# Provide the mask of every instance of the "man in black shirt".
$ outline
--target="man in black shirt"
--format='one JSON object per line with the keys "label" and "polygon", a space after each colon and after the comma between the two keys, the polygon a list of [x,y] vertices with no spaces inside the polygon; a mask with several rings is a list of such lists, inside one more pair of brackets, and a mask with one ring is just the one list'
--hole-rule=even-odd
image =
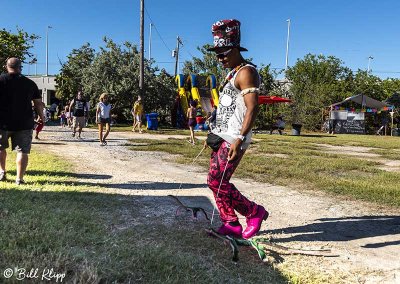
{"label": "man in black shirt", "polygon": [[85,99],[83,99],[81,90],[79,91],[76,98],[72,101],[69,108],[71,113],[72,111],[73,113],[73,131],[72,136],[75,137],[77,127],[78,129],[78,138],[81,138],[81,135],[82,129],[85,125],[86,122],[85,117],[86,113],[88,113],[87,104]]}
{"label": "man in black shirt", "polygon": [[35,83],[21,74],[21,61],[17,58],[11,58],[7,60],[7,74],[0,75],[0,181],[6,181],[6,160],[7,154],[6,150],[9,146],[8,138],[11,138],[12,149],[17,152],[16,163],[17,169],[16,184],[24,184],[23,178],[28,164],[28,154],[30,153],[34,121],[32,107],[32,101],[40,120],[44,122],[42,98]]}

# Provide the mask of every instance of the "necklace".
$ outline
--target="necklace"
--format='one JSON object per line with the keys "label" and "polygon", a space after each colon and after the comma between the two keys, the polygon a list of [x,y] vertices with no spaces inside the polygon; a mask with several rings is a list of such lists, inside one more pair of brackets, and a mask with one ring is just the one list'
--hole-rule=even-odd
{"label": "necklace", "polygon": [[235,75],[239,70],[247,64],[247,62],[242,62],[241,64],[235,67],[229,72],[225,78],[224,82],[220,85],[219,90],[219,92],[221,92],[225,86]]}

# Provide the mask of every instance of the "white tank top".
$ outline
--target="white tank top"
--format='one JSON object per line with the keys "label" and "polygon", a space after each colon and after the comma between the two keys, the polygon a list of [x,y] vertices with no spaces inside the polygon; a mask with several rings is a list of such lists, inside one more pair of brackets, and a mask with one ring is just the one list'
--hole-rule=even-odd
{"label": "white tank top", "polygon": [[[237,75],[243,67],[249,66],[255,69],[254,65],[247,64],[238,70],[234,76],[230,79],[223,89],[219,94],[219,103],[217,111],[216,120],[216,128],[212,130],[213,133],[219,136],[229,143],[231,144],[235,142],[236,139],[238,139],[241,132],[245,114],[247,109],[245,105],[243,96],[239,94],[242,92],[235,87],[234,83]],[[246,141],[242,144],[242,148],[245,149],[250,145],[252,134],[250,130],[246,137]]]}
{"label": "white tank top", "polygon": [[111,104],[106,105],[102,102],[101,101],[98,105],[100,109],[100,118],[106,119],[111,117],[110,116]]}

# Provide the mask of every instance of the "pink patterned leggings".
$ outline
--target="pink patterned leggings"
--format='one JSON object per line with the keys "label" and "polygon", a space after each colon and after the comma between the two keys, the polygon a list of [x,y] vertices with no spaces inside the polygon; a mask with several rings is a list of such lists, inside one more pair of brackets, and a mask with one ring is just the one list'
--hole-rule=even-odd
{"label": "pink patterned leggings", "polygon": [[[215,200],[220,214],[220,218],[222,222],[235,222],[239,220],[235,212],[235,210],[242,215],[246,217],[254,216],[257,212],[258,206],[241,194],[235,186],[231,183],[229,181],[244,154],[245,150],[240,151],[237,158],[233,161],[228,162],[229,145],[227,142],[223,142],[218,151],[213,151],[211,155],[209,172],[207,181],[209,188],[213,191]],[[226,166],[226,171],[221,184],[221,179]],[[217,194],[220,183],[221,185],[218,195]]]}

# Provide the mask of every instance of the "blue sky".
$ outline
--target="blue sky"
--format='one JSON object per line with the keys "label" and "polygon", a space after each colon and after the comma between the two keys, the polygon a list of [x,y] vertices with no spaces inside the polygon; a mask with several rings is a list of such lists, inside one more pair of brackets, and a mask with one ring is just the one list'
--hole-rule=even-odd
{"label": "blue sky", "polygon": [[[145,0],[145,56],[148,57],[149,27],[151,20],[155,26],[152,33],[152,45],[151,54],[158,66],[173,74],[174,70],[174,60],[171,56],[171,50],[175,48],[178,34],[185,44],[181,50],[181,62],[200,55],[195,47],[212,42],[210,30],[211,24],[219,19],[236,18],[242,22],[242,45],[250,49],[244,56],[253,58],[256,64],[271,64],[272,68],[283,68],[285,64],[287,29],[287,18],[291,20],[289,56],[289,65],[293,65],[298,58],[303,58],[307,53],[333,55],[344,61],[345,65],[354,70],[367,69],[369,56],[373,57],[370,65],[373,74],[383,78],[391,77],[400,79],[400,31],[398,22],[400,15],[400,1],[394,0],[373,1],[369,0],[338,0],[334,1],[300,0],[277,1],[261,0],[246,1],[234,0],[204,1],[184,0]],[[96,49],[102,45],[102,39],[104,35],[119,43],[130,41],[139,45],[140,0],[91,1],[85,0],[52,1],[48,0],[0,0],[2,10],[1,27],[15,32],[17,26],[28,32],[41,36],[32,51],[38,58],[37,73],[45,73],[45,48],[46,26],[53,26],[49,31],[49,74],[57,74],[60,67],[58,58],[64,61],[73,48],[78,48],[88,41]],[[35,66],[25,66],[24,73],[34,74]]]}

